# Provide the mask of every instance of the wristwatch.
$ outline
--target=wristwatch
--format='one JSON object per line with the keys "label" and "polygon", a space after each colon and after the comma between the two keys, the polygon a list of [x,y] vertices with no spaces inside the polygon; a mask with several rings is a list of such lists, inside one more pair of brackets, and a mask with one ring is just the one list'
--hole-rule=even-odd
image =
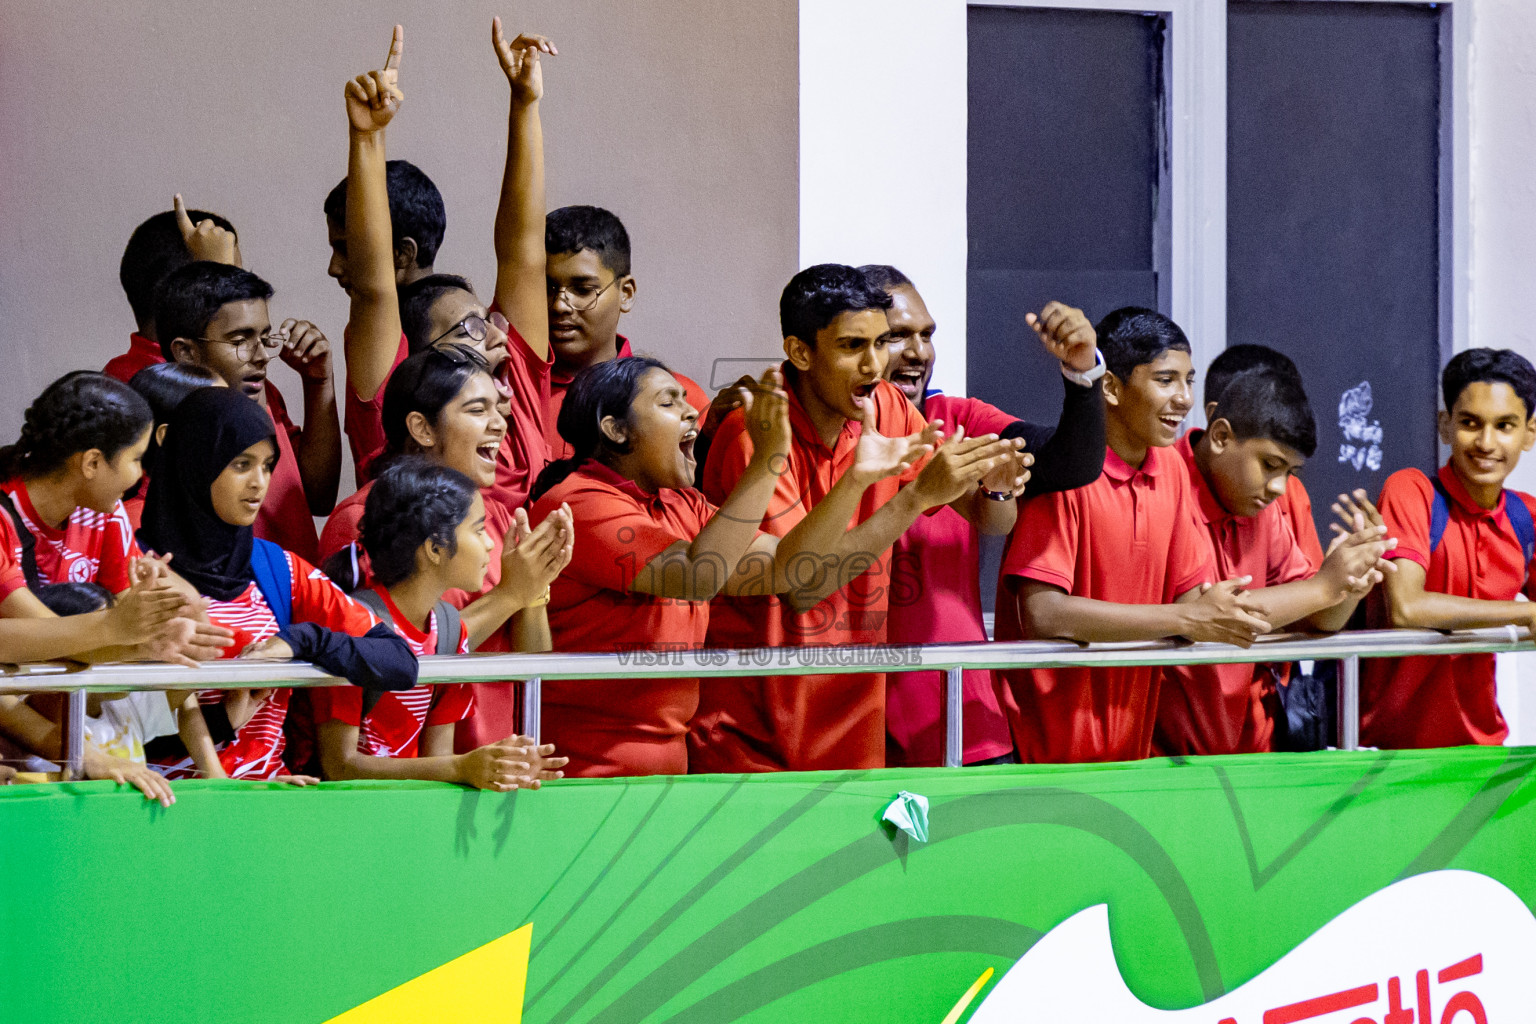
{"label": "wristwatch", "polygon": [[1090,387],[1106,373],[1106,365],[1101,351],[1095,348],[1095,365],[1089,371],[1079,372],[1071,369],[1064,361],[1061,365],[1062,374],[1068,381],[1083,387]]}
{"label": "wristwatch", "polygon": [[999,502],[1005,502],[1014,500],[1014,494],[1010,491],[994,491],[987,488],[982,484],[978,483],[978,489],[983,496],[987,499]]}

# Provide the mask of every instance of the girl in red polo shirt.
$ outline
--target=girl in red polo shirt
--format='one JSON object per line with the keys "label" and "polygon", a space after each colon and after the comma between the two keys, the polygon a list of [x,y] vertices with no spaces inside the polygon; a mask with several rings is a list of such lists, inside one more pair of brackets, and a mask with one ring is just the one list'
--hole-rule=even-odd
{"label": "girl in red polo shirt", "polygon": [[[173,414],[159,470],[146,499],[140,542],[172,558],[176,573],[205,598],[208,619],[233,631],[235,642],[226,655],[269,658],[303,657],[358,684],[383,689],[407,688],[415,684],[415,657],[403,641],[316,569],[291,552],[282,554],[288,577],[286,626],[255,580],[252,526],[265,498],[277,456],[273,423],[267,413],[237,390],[208,388],[191,393]],[[283,728],[291,690],[279,688],[249,693],[204,690],[182,708],[180,726],[189,755],[162,760],[157,769],[173,779],[198,774],[216,777],[313,781],[286,773]]]}
{"label": "girl in red polo shirt", "polygon": [[[438,636],[445,591],[477,592],[491,563],[492,542],[486,530],[486,507],[473,482],[461,473],[417,456],[393,460],[372,484],[360,525],[360,545],[367,554],[374,582],[369,603],[382,612],[418,656],[437,653],[446,647]],[[565,759],[552,757],[555,747],[516,735],[457,756],[453,752],[454,724],[468,717],[475,701],[473,688],[468,684],[420,685],[408,691],[387,693],[366,713],[361,690],[351,686],[311,691],[322,763],[328,778],[405,778],[452,782],[499,791],[539,787],[541,782],[560,778]],[[469,626],[454,615],[453,652],[469,652]]]}
{"label": "girl in red polo shirt", "polygon": [[[758,529],[781,474],[791,441],[787,399],[778,369],[769,370],[742,398],[753,451],[750,464],[724,503],[716,508],[693,486],[698,412],[686,399],[684,388],[660,362],[642,356],[593,365],[578,375],[560,412],[558,426],[575,455],[551,464],[537,482],[532,520],[537,523],[568,505],[580,536],[571,565],[551,586],[550,622],[556,650],[663,653],[681,667],[703,646],[714,594],[785,594],[798,606],[810,607],[848,581],[865,529],[848,526],[866,487],[900,471],[933,449],[933,432],[888,439],[868,429],[854,465],[829,495],[781,539]],[[686,733],[700,696],[698,679],[546,682],[543,690],[545,734],[571,759],[570,773],[581,777],[687,773]],[[846,567],[839,573],[824,571],[828,564]]]}
{"label": "girl in red polo shirt", "polygon": [[[539,530],[526,533],[526,513],[511,511],[491,495],[507,423],[498,411],[499,392],[482,356],[465,346],[446,345],[413,354],[397,367],[386,386],[383,405],[387,447],[376,468],[382,470],[401,456],[418,455],[466,475],[481,491],[493,554],[482,584],[470,590],[450,589],[444,597],[463,611],[472,649],[492,652],[549,651],[549,629],[545,606],[550,583],[569,560],[573,531],[564,512]],[[463,754],[518,733],[517,685],[511,682],[474,683],[475,712],[457,727],[455,749]],[[327,565],[339,568],[357,558],[359,583],[371,583],[369,561],[352,550],[371,489],[371,483],[338,506],[322,531],[321,546]]]}

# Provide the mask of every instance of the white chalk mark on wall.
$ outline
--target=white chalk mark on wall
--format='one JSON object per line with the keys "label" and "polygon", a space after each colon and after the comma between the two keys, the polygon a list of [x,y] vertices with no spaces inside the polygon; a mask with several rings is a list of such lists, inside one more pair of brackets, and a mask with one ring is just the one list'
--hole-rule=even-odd
{"label": "white chalk mark on wall", "polygon": [[1379,420],[1368,419],[1373,407],[1372,389],[1369,382],[1365,381],[1344,392],[1339,403],[1339,426],[1343,435],[1338,462],[1351,464],[1357,471],[1365,469],[1375,472],[1381,469],[1383,431]]}

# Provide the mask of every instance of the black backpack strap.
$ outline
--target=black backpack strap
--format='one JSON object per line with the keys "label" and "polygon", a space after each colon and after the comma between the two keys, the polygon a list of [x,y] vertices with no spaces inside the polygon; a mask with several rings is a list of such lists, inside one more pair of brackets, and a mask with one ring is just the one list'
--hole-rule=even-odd
{"label": "black backpack strap", "polygon": [[436,655],[453,655],[459,653],[459,643],[462,630],[462,620],[459,610],[450,602],[439,600],[434,609],[437,632]]}
{"label": "black backpack strap", "polygon": [[36,538],[29,529],[10,497],[4,490],[0,490],[0,507],[10,518],[21,542],[21,565],[28,587],[35,592],[45,585],[41,579],[36,560]]}

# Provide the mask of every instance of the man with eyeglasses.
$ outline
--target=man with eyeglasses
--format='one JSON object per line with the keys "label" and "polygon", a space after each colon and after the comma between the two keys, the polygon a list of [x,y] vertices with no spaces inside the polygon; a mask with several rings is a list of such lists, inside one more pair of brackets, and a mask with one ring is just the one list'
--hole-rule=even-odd
{"label": "man with eyeglasses", "polygon": [[[161,285],[155,309],[155,328],[167,360],[205,367],[217,373],[227,383],[267,409],[277,427],[278,460],[265,501],[254,524],[256,534],[312,562],[318,561],[318,539],[312,516],[329,514],[336,502],[341,464],[341,433],[332,380],[332,361],[329,341],[311,322],[288,319],[274,332],[267,307],[274,289],[254,273],[226,264],[202,261],[189,264],[169,275]],[[294,425],[279,391],[268,378],[268,366],[275,355],[299,373],[304,395],[304,426]]]}
{"label": "man with eyeglasses", "polygon": [[[553,459],[568,457],[573,450],[558,433],[556,423],[566,392],[577,373],[593,365],[632,355],[629,339],[618,333],[619,318],[632,309],[637,285],[631,273],[631,249],[628,234],[618,217],[606,209],[576,204],[547,214],[545,236],[549,336],[555,360],[551,375],[551,401],[545,412],[544,428]],[[674,375],[684,387],[688,402],[703,414],[711,399],[697,383],[674,371]]]}

